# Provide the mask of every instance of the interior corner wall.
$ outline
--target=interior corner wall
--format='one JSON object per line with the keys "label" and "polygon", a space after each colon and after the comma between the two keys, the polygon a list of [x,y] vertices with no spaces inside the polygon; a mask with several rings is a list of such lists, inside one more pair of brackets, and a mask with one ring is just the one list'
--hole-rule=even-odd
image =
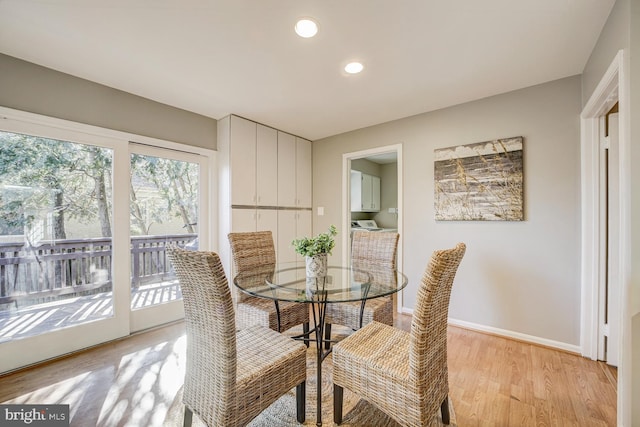
{"label": "interior corner wall", "polygon": [[597,86],[620,49],[628,49],[629,45],[630,27],[630,18],[629,9],[631,0],[617,0],[612,9],[595,46],[584,68],[582,75],[582,105],[585,106]]}
{"label": "interior corner wall", "polygon": [[34,64],[0,53],[0,105],[19,110],[130,133],[215,150],[217,146],[217,120],[173,107]]}
{"label": "interior corner wall", "polygon": [[[344,153],[401,143],[403,147],[403,186],[404,206],[399,206],[404,226],[403,246],[404,268],[410,282],[404,292],[404,307],[413,310],[418,285],[433,250],[452,247],[458,242],[466,242],[467,250],[453,288],[449,315],[453,319],[554,341],[572,346],[580,345],[580,144],[581,77],[574,76],[544,84],[319,140],[313,143],[313,184],[314,206],[324,206],[324,216],[314,216],[314,231],[332,224],[341,224],[341,219],[342,157]],[[515,136],[524,136],[524,222],[434,221],[434,149]],[[335,247],[334,256],[341,258],[341,248]]]}

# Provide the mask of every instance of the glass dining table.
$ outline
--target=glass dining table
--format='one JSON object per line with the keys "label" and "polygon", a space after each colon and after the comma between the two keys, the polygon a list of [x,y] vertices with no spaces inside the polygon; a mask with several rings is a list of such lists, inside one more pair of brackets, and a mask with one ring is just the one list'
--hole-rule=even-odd
{"label": "glass dining table", "polygon": [[[407,277],[397,270],[383,269],[371,269],[361,270],[351,267],[329,266],[326,275],[319,277],[306,277],[304,266],[280,266],[274,270],[262,267],[234,277],[234,283],[241,291],[254,296],[274,300],[277,309],[279,301],[286,301],[310,304],[313,327],[308,333],[295,337],[307,341],[315,342],[317,362],[317,379],[318,389],[321,389],[322,379],[322,361],[331,353],[331,346],[324,347],[327,342],[324,338],[326,304],[345,302],[359,302],[361,320],[367,300],[391,295],[400,291],[407,285]],[[317,411],[316,426],[322,426],[321,393],[317,392]]]}

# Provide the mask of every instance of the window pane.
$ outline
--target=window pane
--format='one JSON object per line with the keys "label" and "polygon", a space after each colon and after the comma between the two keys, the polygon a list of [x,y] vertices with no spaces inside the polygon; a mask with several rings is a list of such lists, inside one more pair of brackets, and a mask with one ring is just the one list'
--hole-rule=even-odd
{"label": "window pane", "polygon": [[41,333],[51,330],[112,316],[113,312],[111,270],[112,151],[105,148],[21,134],[0,131],[0,342]]}
{"label": "window pane", "polygon": [[138,154],[132,154],[131,159],[131,192],[130,197],[132,260],[131,264],[132,290],[131,309],[137,309],[181,299],[180,289],[164,249],[166,245],[173,244],[193,249],[198,249],[198,184],[199,168],[198,164],[184,161]]}

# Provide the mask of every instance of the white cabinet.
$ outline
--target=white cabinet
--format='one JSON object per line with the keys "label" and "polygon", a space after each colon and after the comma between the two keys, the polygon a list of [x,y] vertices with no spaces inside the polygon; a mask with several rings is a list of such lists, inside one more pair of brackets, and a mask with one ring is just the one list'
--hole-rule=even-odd
{"label": "white cabinet", "polygon": [[280,264],[287,263],[304,262],[304,258],[300,255],[296,253],[291,243],[295,239],[307,236],[311,236],[312,227],[311,220],[311,210],[278,210],[278,231],[277,262]]}
{"label": "white cabinet", "polygon": [[296,137],[296,207],[312,208],[312,150],[310,141]]}
{"label": "white cabinet", "polygon": [[256,123],[234,116],[230,116],[228,150],[229,148],[230,170],[230,187],[231,203],[234,205],[256,205]]}
{"label": "white cabinet", "polygon": [[278,163],[280,167],[278,169],[278,206],[285,207],[296,207],[296,140],[295,136],[282,132],[278,132]]}
{"label": "white cabinet", "polygon": [[231,274],[232,263],[227,235],[231,232],[240,232],[268,230],[272,231],[278,259],[298,262],[303,259],[296,254],[291,245],[292,239],[311,235],[312,178],[311,171],[311,142],[295,136],[234,115],[218,120],[218,147],[219,253],[226,271]]}
{"label": "white cabinet", "polygon": [[312,186],[311,181],[312,177],[311,160],[311,142],[307,140],[282,132],[278,132],[278,206],[283,207],[311,208],[312,204]]}
{"label": "white cabinet", "polygon": [[375,176],[352,170],[351,173],[351,212],[380,212],[380,178]]}
{"label": "white cabinet", "polygon": [[272,231],[274,242],[274,244],[277,237],[277,229],[278,225],[277,210],[273,209],[232,209],[231,221],[232,225],[231,229],[234,232],[270,231]]}
{"label": "white cabinet", "polygon": [[229,151],[231,204],[245,206],[277,206],[277,131],[273,129],[236,116],[230,116],[229,131]]}
{"label": "white cabinet", "polygon": [[256,150],[256,192],[257,196],[256,205],[263,206],[273,207],[277,205],[277,193],[278,189],[277,185],[278,173],[278,149],[277,130],[258,124],[257,127]]}

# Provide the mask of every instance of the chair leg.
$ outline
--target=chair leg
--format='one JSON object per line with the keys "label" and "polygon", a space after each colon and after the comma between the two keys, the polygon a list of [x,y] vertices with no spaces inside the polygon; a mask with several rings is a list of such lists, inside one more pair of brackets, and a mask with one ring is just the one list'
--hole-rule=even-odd
{"label": "chair leg", "polygon": [[309,333],[309,322],[305,322],[304,324],[303,322],[303,333],[305,337],[304,341],[307,348],[308,348],[310,344]]}
{"label": "chair leg", "polygon": [[191,427],[192,423],[192,417],[193,413],[192,412],[189,408],[185,406],[184,413],[184,417],[183,426],[186,427]]}
{"label": "chair leg", "polygon": [[304,381],[296,386],[296,407],[297,419],[298,423],[303,424],[305,421],[306,416],[305,413],[306,386],[306,382]]}
{"label": "chair leg", "polygon": [[325,343],[324,345],[326,350],[329,350],[331,345],[331,341],[330,343],[331,337],[331,325],[330,323],[326,323],[325,326],[325,334],[324,339],[325,337]]}
{"label": "chair leg", "polygon": [[338,425],[342,423],[343,396],[343,387],[334,384],[333,388],[334,402],[334,406],[333,410],[334,414],[334,423]]}
{"label": "chair leg", "polygon": [[449,425],[450,423],[450,417],[449,408],[448,397],[447,395],[441,405],[441,410],[442,420],[445,425]]}

